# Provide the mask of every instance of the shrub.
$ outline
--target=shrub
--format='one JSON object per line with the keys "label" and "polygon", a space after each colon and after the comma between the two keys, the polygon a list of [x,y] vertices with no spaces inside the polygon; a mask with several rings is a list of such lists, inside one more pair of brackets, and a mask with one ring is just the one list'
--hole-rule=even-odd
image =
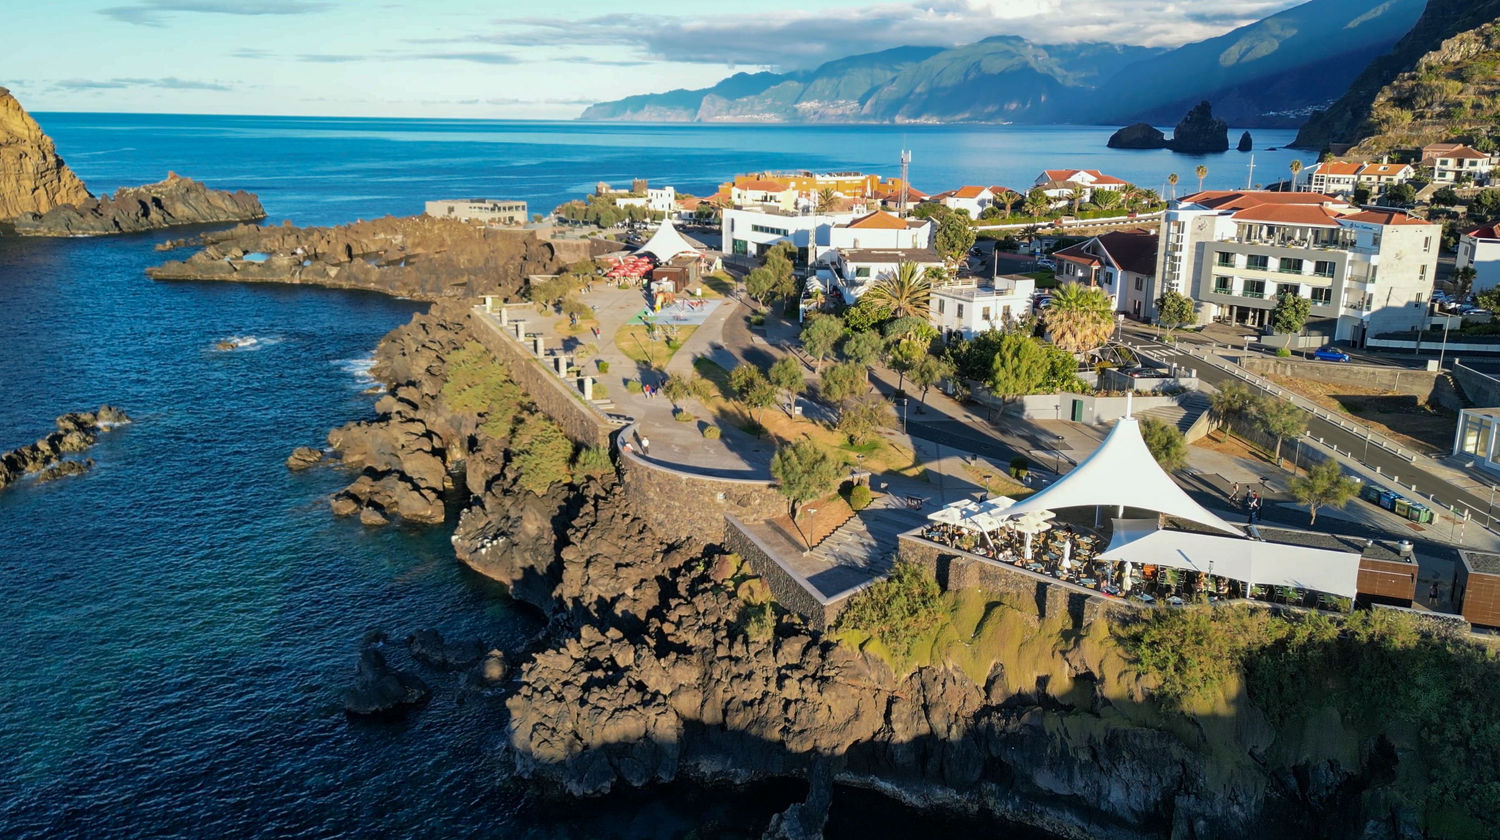
{"label": "shrub", "polygon": [[856,511],[860,511],[868,507],[872,501],[872,493],[867,485],[860,483],[856,483],[850,490],[848,497],[848,502],[851,508]]}
{"label": "shrub", "polygon": [[745,635],[753,639],[764,640],[770,639],[774,633],[776,624],[776,618],[773,603],[765,603],[747,604],[742,608],[739,619],[739,627]]}
{"label": "shrub", "polygon": [[705,427],[702,432],[704,438],[712,440],[717,440],[721,438],[721,431],[719,427],[710,425]]}
{"label": "shrub", "polygon": [[1276,350],[1275,355],[1279,358],[1286,358],[1292,355],[1291,351],[1285,347],[1281,347]]}
{"label": "shrub", "polygon": [[888,578],[856,595],[837,619],[836,630],[860,630],[877,639],[899,657],[907,657],[918,639],[942,620],[944,613],[941,592],[935,579],[931,577],[917,564],[902,561],[895,564]]}
{"label": "shrub", "polygon": [[599,400],[607,398],[608,392],[606,386],[600,382],[595,382],[592,387],[592,399]]}
{"label": "shrub", "polygon": [[607,374],[610,369],[610,365],[608,361],[601,359],[597,361],[597,367],[600,374]]}
{"label": "shrub", "polygon": [[518,482],[521,487],[538,495],[545,493],[553,484],[571,480],[570,465],[573,454],[573,445],[557,424],[541,415],[528,415],[518,425],[513,437],[512,462],[518,473]]}
{"label": "shrub", "polygon": [[602,476],[614,472],[614,464],[608,451],[599,447],[585,447],[579,451],[574,460],[574,471],[578,474],[590,476]]}
{"label": "shrub", "polygon": [[626,388],[629,393],[636,394],[640,394],[643,390],[641,381],[636,380],[629,380],[626,384]]}
{"label": "shrub", "polygon": [[1010,475],[1017,480],[1024,480],[1029,473],[1029,462],[1027,458],[1023,456],[1017,456],[1010,461],[1009,468]]}
{"label": "shrub", "polygon": [[678,422],[692,422],[696,420],[696,416],[691,413],[680,409],[674,413],[674,419]]}
{"label": "shrub", "polygon": [[757,438],[761,437],[767,433],[766,428],[756,420],[752,419],[747,419],[744,423],[740,424],[740,428],[747,433]]}

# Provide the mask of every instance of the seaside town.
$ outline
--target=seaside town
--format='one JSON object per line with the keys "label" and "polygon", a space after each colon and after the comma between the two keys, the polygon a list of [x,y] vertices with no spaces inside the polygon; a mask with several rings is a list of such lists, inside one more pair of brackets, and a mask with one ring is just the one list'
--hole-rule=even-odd
{"label": "seaside town", "polygon": [[1094,169],[1046,169],[1026,186],[954,185],[929,194],[902,178],[851,172],[761,172],[738,175],[701,199],[639,180],[622,190],[601,182],[592,195],[528,220],[523,202],[430,201],[428,215],[616,240],[619,247],[554,276],[530,277],[530,305],[485,301],[484,317],[546,365],[562,384],[617,427],[620,456],[707,480],[773,487],[788,509],[772,517],[717,500],[779,600],[818,626],[832,627],[847,601],[907,559],[939,555],[981,577],[1002,573],[1137,606],[1245,599],[1308,609],[1398,608],[1483,631],[1500,625],[1491,587],[1500,585],[1500,548],[1491,499],[1500,465],[1493,443],[1499,383],[1489,362],[1462,362],[1468,352],[1485,353],[1500,274],[1500,238],[1486,225],[1464,230],[1445,259],[1445,208],[1489,208],[1500,191],[1487,186],[1495,158],[1458,143],[1435,143],[1404,163],[1323,161],[1245,190],[1195,190],[1170,174],[1166,197]]}

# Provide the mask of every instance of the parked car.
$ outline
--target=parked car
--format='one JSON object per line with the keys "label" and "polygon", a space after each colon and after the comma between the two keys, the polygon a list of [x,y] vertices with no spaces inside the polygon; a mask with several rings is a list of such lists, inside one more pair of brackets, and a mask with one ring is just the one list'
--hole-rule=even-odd
{"label": "parked car", "polygon": [[1485,315],[1493,314],[1489,310],[1478,306],[1466,305],[1459,309],[1459,314],[1464,316]]}
{"label": "parked car", "polygon": [[1326,345],[1317,349],[1313,354],[1313,358],[1317,360],[1337,362],[1347,362],[1351,359],[1350,355],[1331,345]]}
{"label": "parked car", "polygon": [[1055,260],[1048,258],[1040,258],[1036,260],[1038,267],[1051,270],[1056,268]]}

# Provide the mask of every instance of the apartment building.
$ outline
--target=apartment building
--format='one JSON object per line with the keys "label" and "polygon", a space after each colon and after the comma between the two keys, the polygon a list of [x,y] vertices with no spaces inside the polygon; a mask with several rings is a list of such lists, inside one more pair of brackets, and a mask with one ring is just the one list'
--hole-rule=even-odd
{"label": "apartment building", "polygon": [[1360,210],[1331,197],[1313,193],[1241,191],[1207,191],[1186,197],[1165,213],[1157,273],[1161,291],[1176,290],[1197,300],[1200,322],[1220,320],[1266,329],[1278,294],[1287,291],[1311,300],[1310,322],[1323,322],[1336,339],[1361,344],[1367,336],[1411,329],[1423,320],[1436,268],[1441,226],[1393,210]]}
{"label": "apartment building", "polygon": [[1488,184],[1495,159],[1490,155],[1467,146],[1459,146],[1451,150],[1437,153],[1433,165],[1435,182],[1444,183],[1454,183],[1466,177],[1481,186]]}
{"label": "apartment building", "polygon": [[471,199],[437,200],[425,202],[425,212],[427,216],[490,224],[518,225],[524,224],[529,220],[527,203],[523,201],[515,201],[475,198]]}
{"label": "apartment building", "polygon": [[934,288],[930,295],[928,319],[945,337],[952,338],[957,336],[970,340],[977,334],[1001,328],[1030,314],[1035,288],[1035,280],[1026,276],[1003,275],[982,283],[942,285]]}

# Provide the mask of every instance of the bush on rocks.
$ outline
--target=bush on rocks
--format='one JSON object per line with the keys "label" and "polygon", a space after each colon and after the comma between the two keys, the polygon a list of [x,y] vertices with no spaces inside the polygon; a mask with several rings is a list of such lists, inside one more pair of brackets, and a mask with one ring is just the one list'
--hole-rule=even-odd
{"label": "bush on rocks", "polygon": [[702,432],[704,438],[712,440],[717,440],[721,438],[721,431],[719,427],[710,425],[705,427]]}

